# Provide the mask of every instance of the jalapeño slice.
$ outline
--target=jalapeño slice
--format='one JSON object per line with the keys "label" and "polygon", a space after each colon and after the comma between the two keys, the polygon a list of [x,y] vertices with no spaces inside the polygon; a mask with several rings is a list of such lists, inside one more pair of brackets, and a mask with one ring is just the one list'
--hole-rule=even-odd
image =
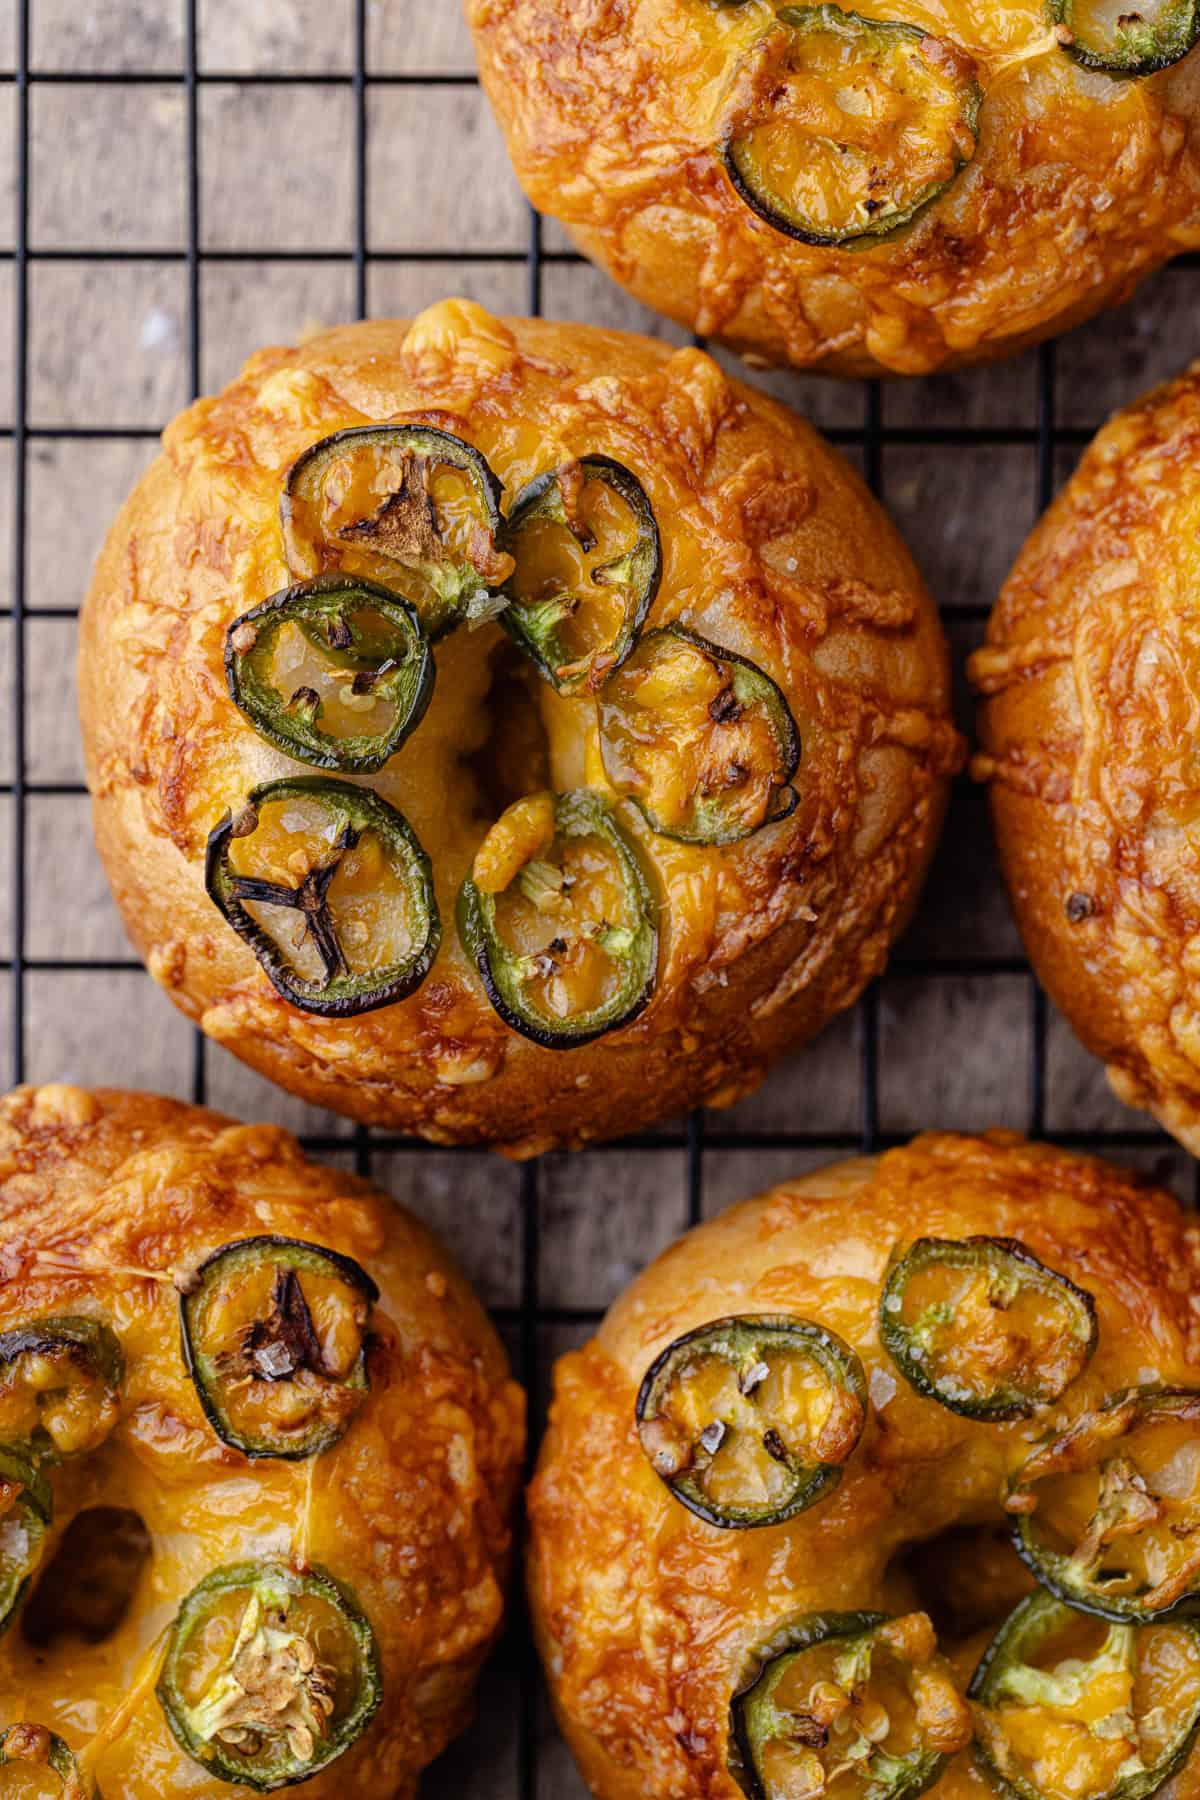
{"label": "jalape\u00f1o slice", "polygon": [[789,784],[799,762],[800,744],[794,720],[779,686],[754,664],[677,624],[645,634],[632,655],[599,695],[600,743],[606,776],[616,789],[634,800],[655,832],[688,842],[723,845],[735,842],[794,811],[796,796]]}
{"label": "jalape\u00f1o slice", "polygon": [[511,569],[511,559],[498,550],[501,486],[483,455],[464,440],[429,425],[401,424],[348,428],[320,441],[299,457],[287,475],[280,513],[288,568],[297,579],[307,579],[332,570],[377,582],[411,600],[430,638],[438,637],[464,620],[477,621],[493,616],[501,606],[497,591]]}
{"label": "jalape\u00f1o slice", "polygon": [[224,819],[208,837],[205,884],[211,900],[252,950],[278,992],[296,1007],[323,1016],[350,1017],[395,1003],[414,991],[428,975],[440,945],[441,928],[430,863],[405,817],[371,790],[327,777],[308,776],[273,781],[252,789],[238,814]]}
{"label": "jalape\u00f1o slice", "polygon": [[263,1236],[228,1244],[203,1261],[179,1304],[184,1358],[207,1417],[222,1440],[250,1457],[305,1458],[327,1449],[343,1435],[369,1390],[365,1344],[368,1316],[379,1295],[375,1283],[354,1259],[318,1245],[278,1236]]}
{"label": "jalape\u00f1o slice", "polygon": [[971,1741],[971,1716],[941,1655],[930,1620],[921,1612],[896,1618],[879,1612],[808,1614],[780,1630],[756,1659],[750,1682],[734,1696],[731,1707],[731,1773],[751,1800],[793,1800],[797,1796],[837,1795],[838,1800],[913,1800],[941,1777],[947,1758]]}
{"label": "jalape\u00f1o slice", "polygon": [[41,1318],[0,1333],[0,1442],[24,1442],[37,1457],[64,1458],[94,1450],[105,1440],[118,1418],[124,1363],[119,1342],[109,1326],[88,1317]]}
{"label": "jalape\u00f1o slice", "polygon": [[654,986],[658,949],[655,902],[637,850],[598,793],[582,790],[558,796],[543,792],[518,801],[501,816],[480,847],[458,899],[458,927],[463,946],[476,963],[491,1004],[508,1026],[547,1049],[570,1049],[630,1023],[647,1004]]}
{"label": "jalape\u00f1o slice", "polygon": [[1115,1624],[1079,1613],[1041,1590],[1023,1599],[1001,1627],[979,1665],[968,1691],[975,1712],[977,1757],[1007,1800],[1143,1800],[1157,1791],[1184,1762],[1200,1730],[1200,1630],[1192,1621],[1153,1625]]}
{"label": "jalape\u00f1o slice", "polygon": [[1098,1334],[1093,1296],[1042,1263],[1018,1240],[980,1236],[957,1240],[921,1238],[893,1265],[883,1288],[879,1312],[880,1339],[903,1376],[917,1392],[968,1418],[996,1421],[1030,1416],[1039,1407],[1054,1402],[1083,1370],[1094,1352]]}
{"label": "jalape\u00f1o slice", "polygon": [[906,23],[864,17],[831,4],[782,7],[751,71],[753,94],[723,146],[725,166],[740,197],[772,227],[805,243],[828,246],[867,246],[910,225],[943,195],[975,153],[982,96],[972,59],[957,46]]}
{"label": "jalape\u00f1o slice", "polygon": [[280,1562],[265,1561],[223,1566],[210,1573],[183,1601],[171,1630],[156,1696],[181,1748],[217,1778],[264,1793],[305,1780],[336,1760],[365,1730],[382,1699],[382,1677],[374,1632],[350,1591],[317,1565],[300,1572]]}
{"label": "jalape\u00f1o slice", "polygon": [[1047,0],[1051,22],[1064,29],[1060,39],[1064,51],[1086,68],[1125,78],[1147,76],[1179,62],[1200,40],[1200,0],[1141,0],[1134,6],[1127,0]]}
{"label": "jalape\u00f1o slice", "polygon": [[866,1384],[861,1364],[853,1349],[825,1327],[785,1314],[723,1318],[685,1334],[660,1354],[643,1378],[635,1409],[639,1436],[645,1455],[676,1499],[708,1524],[725,1529],[746,1529],[782,1523],[816,1503],[836,1486],[862,1432],[866,1414]]}
{"label": "jalape\u00f1o slice", "polygon": [[612,458],[593,454],[537,478],[516,498],[503,539],[515,562],[505,590],[509,603],[500,620],[546,680],[562,693],[597,689],[630,653],[657,592],[663,571],[660,533],[649,498],[635,474]]}
{"label": "jalape\u00f1o slice", "polygon": [[1034,1452],[1017,1475],[1006,1505],[1015,1518],[1014,1544],[1040,1582],[1067,1604],[1110,1620],[1142,1622],[1163,1618],[1178,1611],[1200,1612],[1200,1392],[1140,1388],[1113,1397],[1098,1410],[1084,1413],[1064,1432]]}
{"label": "jalape\u00f1o slice", "polygon": [[9,1626],[41,1561],[46,1530],[52,1517],[53,1501],[50,1487],[25,1448],[5,1443],[0,1446],[0,1634]]}
{"label": "jalape\u00f1o slice", "polygon": [[75,1758],[68,1744],[58,1735],[39,1725],[24,1722],[11,1725],[0,1734],[0,1768],[20,1769],[21,1774],[11,1786],[0,1773],[0,1797],[10,1794],[32,1800],[55,1796],[62,1800],[84,1800],[87,1792]]}
{"label": "jalape\u00f1o slice", "polygon": [[365,773],[381,769],[420,722],[433,691],[434,661],[414,608],[407,601],[366,580],[334,576],[301,583],[271,597],[235,620],[226,636],[225,667],[230,697],[263,737],[296,759],[320,768]]}

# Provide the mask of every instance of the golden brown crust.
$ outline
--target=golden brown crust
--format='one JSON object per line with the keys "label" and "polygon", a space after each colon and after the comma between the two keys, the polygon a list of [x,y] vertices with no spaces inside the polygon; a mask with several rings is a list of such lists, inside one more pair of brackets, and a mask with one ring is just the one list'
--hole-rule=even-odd
{"label": "golden brown crust", "polygon": [[922,26],[966,50],[978,66],[984,98],[979,149],[950,191],[909,231],[869,249],[815,247],[794,241],[757,218],[738,196],[716,154],[729,113],[732,77],[769,15],[769,0],[738,6],[691,0],[467,0],[485,85],[505,132],[518,176],[536,206],[564,220],[580,247],[641,300],[695,330],[727,339],[752,359],[817,367],[842,374],[921,373],[1002,355],[1064,329],[1127,297],[1139,277],[1200,239],[1200,55],[1145,81],[1117,81],[1081,70],[1061,50],[1048,26],[1044,0],[890,0],[865,12]]}
{"label": "golden brown crust", "polygon": [[1200,657],[1194,619],[1200,521],[1200,370],[1194,370],[1118,415],[1096,438],[1072,481],[1030,537],[1002,593],[990,623],[987,646],[972,659],[971,675],[984,697],[976,775],[989,781],[1002,861],[1024,938],[1041,977],[1088,1047],[1105,1062],[1119,1098],[1147,1108],[1194,1152],[1200,1151],[1200,1035],[1196,1033],[1200,896],[1195,834],[1200,783],[1194,753]]}
{"label": "golden brown crust", "polygon": [[[738,1205],[680,1240],[639,1277],[611,1310],[593,1343],[558,1364],[550,1427],[530,1496],[532,1606],[559,1719],[598,1800],[742,1800],[726,1765],[729,1701],[756,1647],[784,1620],[811,1610],[905,1609],[915,1602],[910,1577],[892,1561],[901,1550],[959,1525],[1000,1524],[1005,1478],[1044,1423],[982,1424],[957,1416],[907,1387],[879,1343],[876,1320],[881,1285],[892,1248],[919,1236],[1011,1235],[1095,1295],[1101,1333],[1096,1356],[1071,1391],[1071,1410],[1133,1381],[1196,1382],[1200,1375],[1200,1237],[1170,1197],[1119,1169],[997,1133],[981,1139],[929,1135],[879,1158],[847,1161]],[[835,1330],[858,1351],[868,1375],[872,1416],[833,1496],[783,1526],[724,1533],[702,1523],[674,1501],[642,1453],[634,1427],[634,1403],[642,1375],[668,1342],[705,1321],[737,1312],[793,1312]],[[986,1788],[966,1753],[955,1758],[934,1791],[943,1800],[977,1798]],[[975,1639],[954,1660],[965,1681],[981,1646]]]}
{"label": "golden brown crust", "polygon": [[[792,413],[724,376],[708,357],[619,333],[533,321],[498,321],[465,302],[447,302],[406,325],[379,322],[328,332],[297,349],[263,351],[230,389],[184,413],[109,535],[82,618],[81,705],[98,845],[129,931],[151,971],[179,1005],[240,1057],[315,1103],[440,1140],[491,1142],[518,1154],[635,1128],[702,1098],[719,1103],[749,1089],[782,1050],[809,1037],[878,971],[911,906],[933,846],[958,743],[949,720],[947,662],[936,614],[897,535],[854,474]],[[226,695],[222,665],[223,635],[232,618],[287,583],[276,513],[282,476],[300,451],[337,427],[431,409],[483,450],[510,492],[569,454],[604,451],[630,464],[647,484],[664,537],[665,577],[651,622],[677,618],[762,664],[785,690],[804,743],[797,812],[728,851],[669,844],[629,817],[667,899],[659,981],[652,1004],[631,1028],[571,1052],[544,1051],[501,1025],[455,937],[454,896],[491,818],[464,760],[487,736],[488,656],[503,639],[497,626],[458,632],[438,647],[438,688],[422,726],[371,785],[405,811],[434,863],[444,931],[440,957],[410,1000],[349,1022],[315,1018],[284,1003],[203,892],[205,835],[253,783],[297,768],[257,736]],[[591,702],[557,700],[548,688],[540,698],[555,786],[602,785]]]}
{"label": "golden brown crust", "polygon": [[[44,1567],[74,1514],[104,1504],[137,1510],[154,1540],[151,1571],[118,1631],[99,1646],[61,1645],[35,1659],[16,1624],[0,1642],[0,1692],[80,1750],[99,1732],[89,1764],[104,1793],[146,1800],[177,1792],[211,1800],[230,1791],[178,1750],[152,1693],[155,1641],[182,1596],[214,1566],[264,1556],[308,1556],[353,1587],[376,1632],[384,1667],[384,1704],[366,1735],[333,1766],[295,1791],[316,1799],[349,1791],[410,1797],[419,1772],[466,1722],[475,1674],[499,1627],[523,1437],[523,1401],[487,1317],[445,1252],[413,1218],[365,1181],[307,1161],[293,1137],[273,1127],[238,1125],[209,1112],[141,1094],[49,1086],[17,1089],[0,1103],[0,1329],[33,1317],[84,1312],[114,1325],[127,1365],[120,1419],[101,1450],[51,1471],[56,1511]],[[353,1255],[379,1283],[371,1392],[345,1438],[311,1462],[250,1461],[221,1442],[207,1424],[180,1355],[177,1276],[226,1242],[262,1233],[293,1235]],[[106,1744],[104,1729],[140,1680],[146,1684],[122,1732]]]}

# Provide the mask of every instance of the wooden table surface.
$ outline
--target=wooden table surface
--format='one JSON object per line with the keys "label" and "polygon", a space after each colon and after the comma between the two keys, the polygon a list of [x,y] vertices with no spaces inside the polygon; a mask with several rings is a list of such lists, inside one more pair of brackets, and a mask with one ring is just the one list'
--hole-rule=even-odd
{"label": "wooden table surface", "polygon": [[[26,577],[26,852],[24,944],[16,947],[8,886],[0,903],[0,957],[25,957],[23,1068],[16,1069],[7,1015],[0,1039],[4,1078],[123,1082],[191,1096],[195,1079],[193,1031],[133,962],[91,845],[72,692],[76,609],[106,522],[154,448],[147,436],[189,398],[188,206],[182,0],[32,0],[32,69],[73,78],[30,85]],[[252,349],[352,315],[356,300],[352,0],[199,0],[198,66],[204,75],[311,73],[313,84],[204,80],[199,91],[200,385],[208,390],[231,377]],[[952,809],[946,843],[917,918],[882,986],[878,1012],[880,1128],[1029,1126],[1035,1001],[989,848],[980,798],[963,782]],[[446,293],[465,293],[502,312],[524,308],[529,218],[479,88],[463,81],[368,86],[367,218],[369,312],[404,316]],[[1031,354],[996,368],[885,389],[883,424],[982,425],[992,440],[976,447],[884,448],[881,485],[946,616],[959,666],[1038,506],[1037,446],[994,439],[1038,424],[1039,359]],[[687,1219],[686,1152],[666,1147],[547,1158],[538,1172],[538,1294],[551,1315],[601,1307]],[[703,1152],[703,1206],[709,1211],[823,1158],[754,1144],[776,1132],[855,1134],[862,1114],[861,1020],[848,1016],[712,1128],[744,1140]],[[1056,349],[1055,418],[1088,429],[1147,385],[1176,371],[1197,351],[1196,270],[1164,271],[1123,310],[1069,336]],[[493,1157],[405,1151],[373,1157],[376,1178],[446,1233],[489,1302],[513,1310],[523,1297],[519,1171]],[[487,1677],[477,1725],[428,1779],[428,1795],[514,1800],[519,1793],[517,1646],[509,1640]],[[368,73],[468,76],[473,58],[454,0],[370,0]],[[13,555],[16,87],[0,80],[0,506],[0,557]],[[1046,1035],[1045,1126],[1055,1132],[1139,1130],[1051,1010]],[[203,1049],[203,1085],[211,1104],[348,1141],[349,1127],[283,1096],[210,1043]],[[583,263],[553,260],[543,272],[546,313],[677,336]],[[755,375],[826,427],[861,425],[866,397],[861,384]],[[539,1732],[537,1800],[579,1800],[583,1790],[543,1708]],[[1181,1152],[1150,1138],[1115,1150],[1189,1191],[1192,1167]],[[16,710],[10,707],[0,743],[0,846],[11,853]],[[550,1359],[584,1328],[545,1322],[535,1339],[541,1391]],[[0,0],[0,72],[14,67],[16,0]],[[0,639],[7,696],[13,627],[5,604]],[[133,70],[156,79],[122,86],[112,75]],[[16,977],[4,976],[0,996],[10,1010]],[[546,247],[561,251],[564,239],[547,225]]]}

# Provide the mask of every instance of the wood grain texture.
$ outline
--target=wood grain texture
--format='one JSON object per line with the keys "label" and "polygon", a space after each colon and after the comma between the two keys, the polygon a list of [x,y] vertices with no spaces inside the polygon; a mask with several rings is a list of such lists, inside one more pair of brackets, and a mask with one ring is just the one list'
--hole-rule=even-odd
{"label": "wood grain texture", "polygon": [[[201,381],[222,384],[254,348],[348,316],[355,304],[352,258],[260,264],[263,247],[350,250],[354,237],[353,109],[348,87],[204,87],[201,109],[202,243],[240,254],[201,265]],[[157,71],[163,83],[135,91],[94,83],[36,89],[32,109],[30,222],[35,248],[179,251],[187,240],[181,0],[32,0],[34,65],[47,71]],[[192,1032],[141,972],[47,965],[121,962],[130,955],[92,850],[83,798],[33,791],[27,799],[26,954],[39,964],[25,976],[27,1075],[139,1084],[190,1097],[195,1067]],[[473,86],[372,90],[367,233],[372,249],[445,251],[436,262],[392,256],[369,267],[368,304],[375,314],[403,316],[454,290],[505,313],[526,306],[524,250],[529,227],[489,112]],[[34,262],[30,274],[30,417],[38,427],[160,425],[188,398],[188,289],[183,263]],[[910,974],[896,967],[879,1002],[884,1129],[1030,1122],[1031,988],[1023,975]],[[103,529],[153,449],[142,440],[35,438],[28,447],[25,549],[29,604],[65,615],[26,624],[27,776],[35,787],[79,780],[72,677],[72,617]],[[537,1278],[545,1307],[595,1309],[686,1221],[687,1157],[674,1147],[555,1158],[539,1175]],[[891,448],[882,459],[885,492],[936,595],[949,613],[989,602],[1037,508],[1037,449],[1025,446]],[[715,1134],[744,1133],[744,1145],[705,1152],[703,1201],[707,1212],[827,1159],[827,1152],[755,1148],[755,1133],[855,1134],[862,1116],[862,1022],[850,1017],[775,1072],[759,1093],[709,1122]],[[484,1156],[397,1151],[374,1156],[373,1173],[449,1239],[488,1303],[515,1310],[522,1299],[521,1174]],[[1177,267],[1146,284],[1133,304],[1060,343],[1056,403],[1061,421],[1083,428],[1194,354],[1195,272]],[[950,962],[1019,953],[978,796],[961,786],[924,902],[898,957]],[[199,63],[208,72],[345,74],[353,64],[351,0],[199,0]],[[510,1633],[484,1685],[477,1725],[430,1775],[426,1792],[477,1800],[521,1800],[518,1666],[524,1651]],[[1037,357],[885,390],[885,424],[1032,428],[1037,422]],[[470,44],[454,1],[371,0],[367,15],[370,67],[377,72],[456,75],[471,68]],[[1049,1018],[1045,1121],[1056,1131],[1128,1131],[1135,1123],[1056,1015]],[[284,1096],[209,1043],[203,1051],[208,1097],[218,1107],[346,1143],[331,1158],[352,1161],[350,1127]],[[584,264],[552,260],[543,271],[543,305],[553,315],[678,336]],[[828,428],[856,428],[866,415],[862,385],[773,374],[754,378]],[[584,1790],[543,1706],[536,1717],[537,1800],[583,1800]],[[0,250],[12,249],[15,92],[0,83]],[[12,264],[0,261],[0,427],[12,425]],[[1119,1150],[1186,1194],[1193,1177],[1180,1152]],[[586,1334],[585,1325],[553,1324],[533,1344],[541,1397],[550,1360]],[[11,558],[12,444],[0,439],[0,568]],[[9,1081],[11,980],[0,981],[0,1080]],[[15,0],[0,0],[0,70],[13,66]],[[15,731],[9,707],[0,734],[0,782],[11,782]],[[9,869],[13,801],[0,793],[0,864]],[[12,953],[8,884],[0,892],[0,957]],[[953,629],[959,660],[981,630],[974,617]],[[7,696],[11,627],[0,619],[0,676]],[[490,260],[456,262],[458,246],[490,253]],[[566,241],[548,226],[545,248],[559,256]]]}

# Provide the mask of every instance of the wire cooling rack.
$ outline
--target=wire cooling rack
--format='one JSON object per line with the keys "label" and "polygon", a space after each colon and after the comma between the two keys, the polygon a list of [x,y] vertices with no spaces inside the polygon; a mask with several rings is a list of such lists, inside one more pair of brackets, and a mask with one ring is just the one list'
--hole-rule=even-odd
{"label": "wire cooling rack", "polygon": [[[243,12],[244,0],[132,0],[117,7],[118,67],[61,24],[89,15],[75,0],[0,1],[0,101],[10,104],[14,145],[11,247],[0,250],[11,284],[13,362],[9,453],[12,528],[10,605],[0,611],[11,645],[10,777],[0,788],[10,814],[9,1075],[122,1081],[122,1050],[167,1007],[131,955],[59,954],[77,885],[43,820],[57,802],[86,805],[82,780],[45,767],[44,742],[73,732],[64,684],[48,684],[61,716],[50,727],[30,705],[46,703],[45,661],[77,598],[48,593],[41,458],[60,469],[72,446],[151,444],[166,417],[129,425],[74,402],[71,382],[48,404],[40,332],[53,329],[73,356],[70,304],[48,325],[41,270],[59,264],[85,293],[126,270],[143,283],[180,271],[179,384],[195,397],[206,377],[206,276],[224,264],[252,282],[291,272],[299,284],[327,265],[348,274],[353,312],[377,311],[373,273],[446,270],[446,286],[497,283],[496,310],[514,310],[514,276],[530,313],[543,311],[549,273],[580,272],[576,317],[619,304],[548,224],[517,211],[524,242],[459,243],[455,210],[441,213],[436,240],[390,246],[372,233],[370,145],[378,96],[390,93],[417,122],[450,91],[477,96],[471,143],[498,185],[509,180],[460,33],[461,66],[411,69],[368,55],[373,36],[418,29],[417,0],[344,0],[338,67],[208,66],[203,35],[214,19]],[[1002,905],[979,797],[963,790],[952,809],[947,843],[916,926],[853,1017],[775,1075],[760,1098],[724,1114],[700,1113],[634,1139],[512,1170],[477,1153],[449,1153],[311,1115],[302,1134],[312,1152],[350,1162],[408,1200],[434,1197],[435,1220],[483,1283],[532,1398],[535,1443],[553,1354],[587,1334],[618,1287],[660,1243],[729,1199],[829,1157],[899,1142],[920,1125],[980,1127],[998,1122],[1151,1166],[1192,1198],[1193,1166],[1159,1134],[1111,1102],[1032,980]],[[935,578],[957,656],[979,637],[1002,566],[1101,418],[1087,407],[1119,404],[1193,354],[1195,259],[1183,259],[1123,315],[996,371],[898,388],[775,378],[774,388],[809,410],[893,505]],[[214,147],[203,111],[208,91],[258,101],[299,89],[306,104],[348,91],[352,137],[337,212],[316,210],[311,229],[331,241],[227,246],[205,231],[203,159]],[[113,89],[135,108],[173,100],[181,147],[182,226],[169,248],[148,244],[135,219],[100,243],[76,238],[74,194],[122,179],[119,150],[69,171],[58,214],[38,237],[45,152],[34,115],[54,89],[69,119],[79,97]],[[477,1725],[429,1775],[425,1791],[499,1800],[565,1800],[584,1793],[549,1720],[524,1621],[517,1617],[485,1680]],[[249,1089],[255,1110],[295,1123],[283,1100],[242,1075],[231,1085],[225,1055],[196,1034],[159,1083],[203,1104],[212,1094],[214,1065],[234,1097]],[[965,532],[985,533],[988,513],[1012,535],[983,564],[945,554]],[[978,457],[979,491],[955,488],[950,462]],[[81,1006],[105,1021],[81,1049],[70,1032]],[[422,1188],[415,1157],[436,1161],[441,1187]],[[291,15],[317,15],[315,0],[287,0]],[[480,1185],[490,1212],[486,1230],[471,1198]],[[633,1201],[613,1207],[634,1168]],[[627,322],[658,328],[632,307]]]}

